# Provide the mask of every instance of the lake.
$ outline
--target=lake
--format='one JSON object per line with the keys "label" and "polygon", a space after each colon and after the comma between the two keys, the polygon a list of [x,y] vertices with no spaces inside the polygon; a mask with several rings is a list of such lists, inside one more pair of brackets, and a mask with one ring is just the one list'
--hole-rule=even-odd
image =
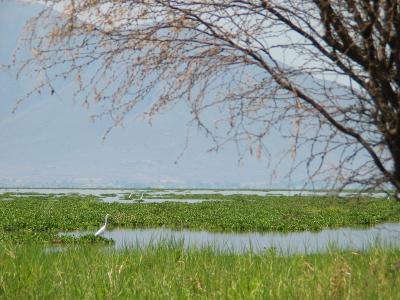
{"label": "lake", "polygon": [[[117,228],[106,231],[103,237],[111,239],[115,242],[114,247],[117,249],[122,249],[126,247],[144,247],[164,241],[181,242],[186,248],[191,247],[203,248],[210,246],[219,251],[241,253],[250,250],[257,253],[272,249],[281,255],[289,255],[295,253],[306,253],[327,252],[332,246],[336,249],[364,250],[372,246],[378,246],[387,247],[389,246],[400,247],[400,224],[396,223],[385,223],[369,228],[350,228],[328,229],[317,232],[303,231],[305,232],[279,233],[275,232],[261,233],[252,232],[246,233],[220,233],[204,231],[179,230],[175,230],[164,228],[142,229],[137,229]],[[74,232],[60,233],[60,235],[67,235],[77,237],[94,233],[89,231],[72,231]]]}

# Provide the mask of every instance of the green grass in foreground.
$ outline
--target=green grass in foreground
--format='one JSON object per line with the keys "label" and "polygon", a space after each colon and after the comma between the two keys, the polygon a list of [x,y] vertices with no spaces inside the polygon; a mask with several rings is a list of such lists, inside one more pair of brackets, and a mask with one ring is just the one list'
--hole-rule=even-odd
{"label": "green grass in foreground", "polygon": [[217,253],[210,249],[196,250],[183,250],[182,245],[166,243],[158,246],[152,246],[142,249],[130,249],[119,252],[107,251],[98,247],[81,246],[68,248],[62,252],[49,252],[38,246],[2,244],[0,248],[0,299],[7,299],[195,299],[199,298],[216,299],[398,299],[400,292],[400,250],[377,248],[364,253],[333,251],[327,254],[299,255],[280,257],[271,252],[258,255],[249,253],[242,255]]}
{"label": "green grass in foreground", "polygon": [[[138,204],[102,203],[93,196],[70,195],[66,196],[21,196],[13,198],[8,193],[0,196],[0,241],[11,240],[22,242],[31,241],[53,241],[57,232],[82,229],[96,230],[103,222],[105,213],[110,213],[110,226],[135,228],[142,227],[157,227],[164,226],[172,228],[187,228],[195,230],[226,231],[278,231],[283,232],[309,230],[317,230],[347,226],[354,226],[371,225],[384,222],[400,222],[400,203],[394,200],[376,199],[358,199],[354,198],[344,199],[329,197],[268,197],[237,195],[224,197],[225,201],[207,202],[192,204],[180,203]],[[1,200],[3,198],[14,200]]]}

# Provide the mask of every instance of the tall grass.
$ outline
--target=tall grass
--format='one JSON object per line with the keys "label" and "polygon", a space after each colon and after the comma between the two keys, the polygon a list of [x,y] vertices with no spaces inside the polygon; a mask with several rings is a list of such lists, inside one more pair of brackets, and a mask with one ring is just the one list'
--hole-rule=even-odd
{"label": "tall grass", "polygon": [[248,253],[244,255],[219,253],[211,249],[198,249],[184,250],[182,245],[165,242],[161,245],[125,250],[118,252],[91,246],[81,246],[71,247],[59,252],[44,249],[36,245],[23,245],[7,244],[0,246],[0,299],[192,299],[203,298],[216,299],[398,299],[400,292],[400,250],[377,248],[364,253],[332,251],[326,254],[310,255],[296,255],[288,257],[280,257],[270,251],[259,255]]}
{"label": "tall grass", "polygon": [[[182,242],[167,241],[143,248],[134,248],[117,251],[105,245],[108,241],[90,236],[77,240],[57,237],[59,231],[79,229],[95,229],[101,224],[105,213],[111,214],[110,226],[137,227],[157,227],[162,226],[223,231],[280,231],[317,230],[329,227],[368,225],[389,221],[400,222],[400,203],[392,200],[374,199],[340,199],[328,197],[281,197],[237,196],[225,197],[223,201],[196,204],[174,203],[130,205],[101,203],[93,196],[51,196],[26,195],[18,197],[10,195],[0,195],[0,299],[202,299],[206,298],[215,299],[400,299],[400,250],[377,248],[362,252],[332,250],[325,254],[278,256],[272,249],[264,253],[228,254],[211,248],[199,249],[184,249]],[[45,248],[41,243],[81,243],[63,248],[58,245]]]}

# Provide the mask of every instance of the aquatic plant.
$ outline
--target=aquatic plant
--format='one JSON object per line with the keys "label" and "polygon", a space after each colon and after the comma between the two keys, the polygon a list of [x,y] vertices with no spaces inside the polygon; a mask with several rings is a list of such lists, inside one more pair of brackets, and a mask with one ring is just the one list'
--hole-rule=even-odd
{"label": "aquatic plant", "polygon": [[[0,196],[0,240],[17,237],[21,240],[29,239],[48,240],[60,231],[67,231],[79,229],[96,230],[102,222],[105,214],[110,213],[110,226],[137,228],[142,227],[155,227],[186,228],[199,230],[220,231],[278,231],[282,232],[312,230],[316,231],[326,228],[336,228],[346,226],[359,226],[372,225],[385,222],[400,222],[400,203],[393,200],[364,198],[306,197],[268,197],[241,195],[224,196],[225,201],[214,201],[191,204],[177,202],[153,204],[140,203],[136,204],[104,203],[94,196],[70,195],[63,195],[43,196],[31,195],[14,197],[9,194]],[[28,233],[35,233],[37,237],[30,237]],[[8,201],[1,201],[6,197],[13,199]]]}

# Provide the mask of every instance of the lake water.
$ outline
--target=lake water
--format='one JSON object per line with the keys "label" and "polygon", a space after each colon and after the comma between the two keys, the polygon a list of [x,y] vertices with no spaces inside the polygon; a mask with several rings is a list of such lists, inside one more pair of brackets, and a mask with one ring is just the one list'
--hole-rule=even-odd
{"label": "lake water", "polygon": [[[85,195],[94,195],[101,201],[107,203],[117,203],[130,204],[151,203],[178,202],[193,204],[194,203],[200,203],[206,201],[216,201],[213,199],[198,199],[184,198],[186,199],[178,198],[153,198],[157,196],[162,197],[162,195],[144,190],[136,191],[135,192],[130,199],[126,200],[124,197],[131,194],[129,190],[109,190],[87,189],[0,189],[0,194],[7,193],[15,193],[14,197],[23,197],[27,196],[31,193],[36,196],[42,196],[44,197],[49,194],[53,194],[56,196],[70,195],[74,194]],[[146,192],[147,196],[152,197],[139,200],[142,192]],[[3,201],[12,201],[14,198],[2,198]]]}
{"label": "lake water", "polygon": [[[283,233],[270,232],[266,233],[219,233],[203,231],[177,230],[173,230],[165,228],[151,229],[136,229],[118,228],[106,231],[103,237],[114,240],[116,249],[122,249],[126,247],[143,247],[156,244],[162,241],[182,242],[185,247],[194,247],[201,248],[209,246],[221,251],[228,252],[242,253],[248,250],[258,253],[273,248],[279,255],[289,255],[295,253],[306,253],[327,252],[331,246],[339,249],[364,250],[372,246],[378,246],[387,247],[389,246],[400,247],[400,224],[396,223],[386,223],[368,228],[349,228],[329,229],[318,232],[311,232],[307,231],[303,232]],[[77,237],[94,233],[87,231],[73,231],[75,232],[62,233],[59,235],[68,235]]]}
{"label": "lake water", "polygon": [[[244,195],[275,196],[324,196],[334,194],[331,192],[321,191],[281,190],[266,191],[254,190],[182,190],[168,189],[160,191],[141,189],[61,189],[57,188],[51,189],[45,189],[37,188],[39,189],[25,188],[0,188],[0,194],[8,192],[11,193],[28,193],[51,194],[69,194],[92,195],[100,197],[107,198],[106,202],[112,202],[111,199],[115,199],[114,203],[119,201],[124,196],[133,193],[133,198],[137,197],[142,193],[146,193],[146,197],[157,198],[163,198],[166,194],[186,195],[197,195],[201,194],[208,195],[216,194],[223,195],[233,195],[237,194]],[[361,193],[361,195],[382,198],[387,197],[387,193],[379,193]],[[356,193],[348,192],[341,192],[336,194],[341,197],[347,197],[359,194]],[[111,197],[105,194],[115,194],[115,196]],[[182,199],[175,199],[180,201]]]}
{"label": "lake water", "polygon": [[100,201],[108,203],[117,203],[130,204],[151,203],[158,203],[173,202],[177,202],[193,204],[194,203],[200,203],[206,201],[214,201],[216,200],[208,199],[181,199],[167,198],[169,199],[161,198],[149,198],[147,199],[145,198],[139,201],[137,200],[125,200],[118,197],[105,197],[100,199]]}

